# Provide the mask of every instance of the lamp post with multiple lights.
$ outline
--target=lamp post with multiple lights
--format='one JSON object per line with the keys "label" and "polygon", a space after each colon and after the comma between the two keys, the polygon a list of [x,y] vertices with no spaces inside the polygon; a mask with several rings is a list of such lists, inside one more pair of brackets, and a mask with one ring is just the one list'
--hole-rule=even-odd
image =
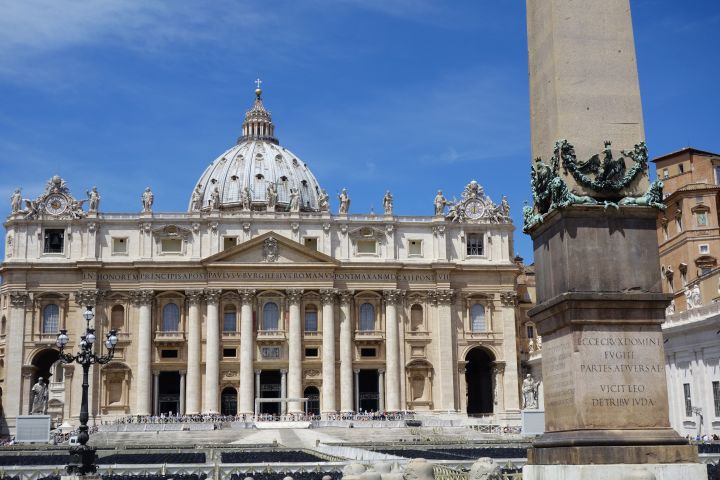
{"label": "lamp post with multiple lights", "polygon": [[90,366],[94,364],[105,364],[112,360],[118,339],[116,330],[110,330],[106,335],[105,345],[107,349],[107,354],[99,356],[92,351],[96,340],[95,329],[90,327],[90,323],[94,317],[93,306],[86,306],[86,310],[83,314],[86,324],[85,334],[80,337],[79,352],[75,355],[63,351],[69,340],[66,329],[61,330],[57,337],[56,344],[59,349],[59,358],[65,365],[75,362],[82,366],[83,370],[82,396],[81,400],[80,421],[77,438],[78,444],[70,447],[70,461],[66,468],[68,474],[81,475],[94,474],[97,468],[95,464],[96,456],[96,449],[87,445],[89,438],[88,428],[87,424],[89,417],[88,403],[89,373]]}

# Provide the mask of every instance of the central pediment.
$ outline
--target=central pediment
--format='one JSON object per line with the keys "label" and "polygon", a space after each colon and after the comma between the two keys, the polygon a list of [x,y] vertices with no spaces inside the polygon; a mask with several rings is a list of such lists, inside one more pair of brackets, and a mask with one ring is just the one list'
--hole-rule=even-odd
{"label": "central pediment", "polygon": [[206,258],[201,263],[208,265],[233,265],[237,264],[248,265],[271,265],[310,264],[317,266],[324,264],[331,266],[339,265],[338,261],[329,256],[307,247],[274,232],[269,232],[259,236]]}

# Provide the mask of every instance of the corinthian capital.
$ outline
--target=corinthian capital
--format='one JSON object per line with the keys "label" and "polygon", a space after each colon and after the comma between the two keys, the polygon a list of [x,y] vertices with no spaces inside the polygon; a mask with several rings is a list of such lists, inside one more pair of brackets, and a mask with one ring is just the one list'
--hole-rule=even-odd
{"label": "corinthian capital", "polygon": [[11,307],[16,308],[24,308],[29,298],[28,292],[21,290],[14,290],[10,292],[10,299]]}
{"label": "corinthian capital", "polygon": [[246,304],[250,304],[254,301],[256,294],[256,290],[254,289],[240,289],[239,288],[238,293],[240,297],[241,303]]}
{"label": "corinthian capital", "polygon": [[383,294],[386,304],[396,305],[400,303],[405,292],[403,290],[393,289],[386,289],[388,290],[383,290]]}
{"label": "corinthian capital", "polygon": [[500,298],[502,305],[507,306],[517,306],[519,298],[518,294],[514,291],[500,292]]}
{"label": "corinthian capital", "polygon": [[339,290],[338,293],[341,305],[351,305],[354,297],[354,291],[352,290]]}
{"label": "corinthian capital", "polygon": [[218,289],[205,289],[204,291],[204,295],[207,303],[210,304],[217,304],[219,301],[220,297],[222,293],[222,290]]}
{"label": "corinthian capital", "polygon": [[288,303],[292,305],[293,304],[298,304],[301,302],[303,294],[303,290],[301,289],[287,289],[286,291],[287,299]]}
{"label": "corinthian capital", "polygon": [[203,297],[203,291],[198,289],[190,289],[185,291],[186,299],[190,305],[194,305],[198,304],[202,301]]}
{"label": "corinthian capital", "polygon": [[337,290],[333,289],[327,289],[325,290],[320,290],[320,294],[323,305],[330,305],[334,304],[337,298]]}
{"label": "corinthian capital", "polygon": [[131,300],[134,305],[139,306],[146,305],[151,305],[154,295],[154,290],[135,290],[130,293]]}
{"label": "corinthian capital", "polygon": [[432,296],[435,302],[439,305],[451,305],[454,299],[455,291],[451,289],[438,289],[432,292]]}
{"label": "corinthian capital", "polygon": [[75,292],[74,297],[76,304],[82,307],[87,306],[97,306],[100,300],[102,292],[97,289],[82,289]]}

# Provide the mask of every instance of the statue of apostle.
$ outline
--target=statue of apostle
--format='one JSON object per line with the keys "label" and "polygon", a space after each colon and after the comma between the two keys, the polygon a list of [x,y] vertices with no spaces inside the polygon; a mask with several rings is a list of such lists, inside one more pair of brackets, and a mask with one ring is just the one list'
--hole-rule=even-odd
{"label": "statue of apostle", "polygon": [[384,211],[385,215],[392,215],[393,211],[393,197],[390,191],[388,189],[388,192],[387,190],[383,199],[383,203]]}
{"label": "statue of apostle", "polygon": [[48,397],[48,388],[44,381],[43,377],[39,377],[31,390],[32,394],[31,415],[45,415],[47,411]]}
{"label": "statue of apostle", "polygon": [[143,213],[152,212],[152,208],[154,201],[154,195],[150,188],[151,187],[146,187],[145,191],[143,192],[142,197]]}
{"label": "statue of apostle", "polygon": [[350,199],[346,188],[343,188],[338,197],[340,201],[340,204],[338,213],[347,215],[349,213]]}
{"label": "statue of apostle", "polygon": [[93,186],[91,190],[87,191],[88,201],[88,212],[97,212],[99,207],[100,200],[100,196],[96,186]]}

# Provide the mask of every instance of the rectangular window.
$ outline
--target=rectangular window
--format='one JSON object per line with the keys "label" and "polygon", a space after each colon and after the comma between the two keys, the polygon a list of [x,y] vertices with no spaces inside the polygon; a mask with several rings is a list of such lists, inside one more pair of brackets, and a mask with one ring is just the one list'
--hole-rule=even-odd
{"label": "rectangular window", "polygon": [[262,347],[261,350],[261,354],[263,358],[268,359],[279,359],[280,357],[280,347]]}
{"label": "rectangular window", "polygon": [[317,348],[306,348],[305,351],[305,357],[310,358],[317,358],[319,355],[319,349]]}
{"label": "rectangular window", "polygon": [[224,348],[223,351],[223,357],[226,358],[235,358],[237,355],[237,350],[233,348]]}
{"label": "rectangular window", "polygon": [[466,242],[467,242],[467,256],[481,256],[484,254],[483,249],[483,237],[479,234],[468,234]]}
{"label": "rectangular window", "polygon": [[318,250],[318,239],[315,237],[305,237],[303,240],[304,246],[312,250]]}
{"label": "rectangular window", "polygon": [[716,184],[720,185],[720,166],[715,166],[715,178]]}
{"label": "rectangular window", "polygon": [[699,252],[702,254],[708,254],[709,252],[709,244],[702,244],[700,245],[699,246]]}
{"label": "rectangular window", "polygon": [[178,358],[178,350],[174,349],[165,349],[161,350],[161,358]]}
{"label": "rectangular window", "polygon": [[714,409],[715,417],[720,417],[720,381],[712,381],[712,385],[714,404]]}
{"label": "rectangular window", "polygon": [[376,349],[374,348],[361,348],[360,353],[361,357],[365,358],[369,358],[376,357]]}
{"label": "rectangular window", "polygon": [[684,173],[684,164],[680,163],[679,165],[678,163],[678,169],[680,174]]}
{"label": "rectangular window", "polygon": [[180,253],[182,250],[182,239],[177,239],[171,238],[173,239],[162,239],[161,244],[161,248],[163,253]]}
{"label": "rectangular window", "polygon": [[686,383],[683,384],[683,388],[685,407],[685,413],[686,417],[692,417],[692,401],[691,397],[690,384]]}
{"label": "rectangular window", "polygon": [[667,179],[669,176],[669,170],[666,168],[664,168],[663,171],[663,178]]}
{"label": "rectangular window", "polygon": [[128,242],[128,238],[122,238],[112,237],[112,254],[127,254],[128,252],[127,246]]}
{"label": "rectangular window", "polygon": [[44,233],[44,253],[64,253],[64,229],[46,229]]}
{"label": "rectangular window", "polygon": [[318,332],[318,315],[316,310],[309,310],[309,309],[305,311],[305,332]]}
{"label": "rectangular window", "polygon": [[376,254],[376,240],[357,240],[357,252],[360,254]]}
{"label": "rectangular window", "polygon": [[696,213],[696,221],[698,226],[706,226],[707,224],[707,216],[706,212],[700,212]]}
{"label": "rectangular window", "polygon": [[700,275],[703,276],[704,276],[712,272],[712,267],[704,266],[700,268]]}
{"label": "rectangular window", "polygon": [[223,238],[223,250],[227,250],[237,245],[237,237],[232,236],[230,237],[227,236]]}
{"label": "rectangular window", "polygon": [[676,224],[678,232],[682,232],[683,228],[682,221],[681,217],[677,217],[676,220]]}
{"label": "rectangular window", "polygon": [[534,327],[530,325],[527,325],[527,338],[530,339],[534,338]]}
{"label": "rectangular window", "polygon": [[408,243],[408,251],[409,255],[414,256],[422,256],[422,240],[409,240]]}
{"label": "rectangular window", "polygon": [[662,225],[664,240],[668,240],[669,238],[669,231],[668,224],[666,223]]}

